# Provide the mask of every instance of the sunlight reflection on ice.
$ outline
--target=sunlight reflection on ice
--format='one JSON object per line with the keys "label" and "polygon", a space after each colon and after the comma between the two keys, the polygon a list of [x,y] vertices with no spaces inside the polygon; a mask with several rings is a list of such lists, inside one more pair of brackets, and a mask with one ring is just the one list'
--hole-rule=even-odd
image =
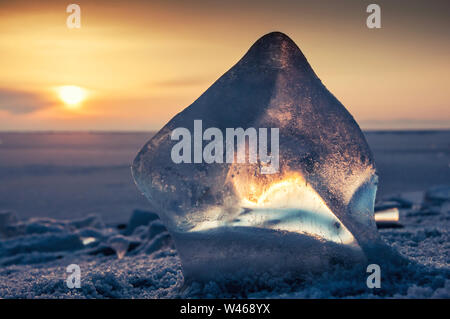
{"label": "sunlight reflection on ice", "polygon": [[[300,174],[292,174],[286,178],[278,182],[273,183],[261,192],[261,185],[250,185],[244,188],[252,190],[247,193],[241,193],[241,201],[239,214],[231,219],[216,220],[217,212],[214,208],[211,212],[213,219],[208,219],[192,228],[190,232],[203,231],[223,226],[234,227],[242,226],[264,228],[282,231],[295,232],[347,245],[357,245],[353,236],[332,212],[322,199],[312,187],[306,183],[305,179]],[[246,192],[236,181],[235,186],[238,191]],[[255,197],[256,193],[260,193],[260,197]]]}

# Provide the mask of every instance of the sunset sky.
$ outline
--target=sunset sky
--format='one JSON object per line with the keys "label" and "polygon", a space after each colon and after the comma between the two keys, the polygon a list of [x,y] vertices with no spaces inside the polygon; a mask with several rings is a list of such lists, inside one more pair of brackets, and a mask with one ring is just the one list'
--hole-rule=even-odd
{"label": "sunset sky", "polygon": [[[258,38],[271,31],[283,31],[297,43],[324,84],[342,102],[364,129],[395,129],[450,128],[450,18],[450,1],[360,1],[356,0],[334,1],[244,1],[171,1],[12,1],[0,0],[0,130],[153,130],[158,129],[197,98],[219,77],[237,62]],[[366,6],[377,2],[381,7],[382,29],[367,29],[366,24]],[[68,29],[66,8],[71,2],[81,6],[81,29]],[[69,104],[71,90],[66,99],[61,96],[63,86],[81,88],[85,97],[81,102]]]}

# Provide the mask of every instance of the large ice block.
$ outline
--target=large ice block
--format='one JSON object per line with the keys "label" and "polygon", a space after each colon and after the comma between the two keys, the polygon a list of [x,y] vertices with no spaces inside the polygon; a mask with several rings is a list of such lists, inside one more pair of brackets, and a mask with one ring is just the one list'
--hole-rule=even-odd
{"label": "large ice block", "polygon": [[[222,76],[192,104],[168,122],[142,149],[134,160],[132,171],[137,186],[149,200],[152,209],[158,213],[173,237],[182,262],[185,277],[204,280],[260,272],[288,272],[297,273],[325,271],[337,263],[352,265],[365,262],[369,254],[381,243],[373,216],[374,202],[377,186],[377,178],[373,156],[359,127],[348,111],[326,88],[314,72],[301,51],[291,39],[282,33],[274,32],[261,37],[237,64]],[[225,137],[227,128],[279,128],[279,170],[271,174],[261,173],[267,163],[261,160],[256,162],[206,163],[204,159],[193,159],[191,163],[176,163],[171,156],[172,148],[179,142],[171,136],[175,129],[183,128],[192,133],[192,146],[203,148],[210,142],[196,139],[194,132],[200,119],[203,128],[218,128]],[[237,151],[240,146],[248,147],[249,141],[243,140],[234,146]]]}

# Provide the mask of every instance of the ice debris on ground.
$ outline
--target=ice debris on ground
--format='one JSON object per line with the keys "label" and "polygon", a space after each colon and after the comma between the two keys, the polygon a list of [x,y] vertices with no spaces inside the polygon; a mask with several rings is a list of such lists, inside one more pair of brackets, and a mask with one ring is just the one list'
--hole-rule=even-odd
{"label": "ice debris on ground", "polygon": [[64,258],[67,254],[88,255],[109,255],[116,254],[120,260],[128,253],[133,253],[134,250],[152,253],[163,248],[170,250],[174,249],[173,243],[165,228],[154,213],[140,210],[135,210],[131,216],[130,221],[125,229],[114,226],[106,226],[98,216],[92,215],[76,220],[58,220],[47,218],[34,218],[24,221],[18,221],[13,212],[0,212],[0,227],[3,240],[0,243],[0,265],[27,264],[34,264]]}
{"label": "ice debris on ground", "polygon": [[[159,219],[141,219],[143,224],[136,223],[130,236],[123,234],[128,225],[103,225],[97,216],[73,221],[62,221],[46,219],[35,219],[19,221],[8,213],[0,216],[8,215],[8,222],[0,224],[1,229],[8,229],[8,237],[0,240],[0,298],[196,298],[200,297],[213,298],[229,297],[254,298],[450,298],[450,221],[449,198],[443,202],[430,204],[425,199],[425,192],[413,194],[398,194],[402,200],[410,200],[414,197],[414,208],[399,208],[403,228],[380,229],[381,236],[385,242],[402,253],[408,261],[408,265],[392,265],[391,269],[382,269],[382,289],[367,289],[366,282],[367,274],[364,269],[347,269],[338,267],[322,274],[298,279],[287,274],[275,276],[266,273],[259,276],[249,276],[226,281],[194,282],[185,286],[180,260],[167,231]],[[66,267],[74,262],[81,267],[81,289],[69,289],[66,285]],[[116,251],[108,245],[108,239],[121,235],[129,240],[128,250],[122,259],[117,258]],[[387,198],[376,203],[378,208],[393,198]],[[83,244],[87,237],[96,239]],[[23,230],[29,228],[30,235]],[[13,230],[21,230],[14,234]]]}

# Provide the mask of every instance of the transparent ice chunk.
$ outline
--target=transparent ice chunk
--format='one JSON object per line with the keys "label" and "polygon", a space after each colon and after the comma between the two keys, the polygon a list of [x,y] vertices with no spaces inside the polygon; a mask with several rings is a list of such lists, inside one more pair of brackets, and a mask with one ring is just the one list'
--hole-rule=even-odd
{"label": "transparent ice chunk", "polygon": [[[192,104],[172,119],[145,145],[134,160],[132,172],[138,187],[150,201],[151,209],[157,213],[173,237],[182,262],[185,278],[210,279],[254,272],[297,273],[324,271],[337,263],[352,264],[365,262],[373,247],[381,244],[374,219],[374,202],[377,185],[377,178],[373,156],[359,127],[347,110],[323,85],[296,44],[284,34],[275,31],[259,39],[239,62],[220,78]],[[262,173],[267,162],[260,160],[256,162],[208,163],[201,159],[191,163],[175,163],[170,154],[177,141],[171,139],[174,129],[183,128],[193,133],[200,119],[204,129],[217,128],[225,136],[228,128],[279,128],[279,170],[271,175]],[[210,141],[192,138],[192,145],[203,149]],[[243,142],[248,147],[249,139],[234,145],[237,151]]]}

